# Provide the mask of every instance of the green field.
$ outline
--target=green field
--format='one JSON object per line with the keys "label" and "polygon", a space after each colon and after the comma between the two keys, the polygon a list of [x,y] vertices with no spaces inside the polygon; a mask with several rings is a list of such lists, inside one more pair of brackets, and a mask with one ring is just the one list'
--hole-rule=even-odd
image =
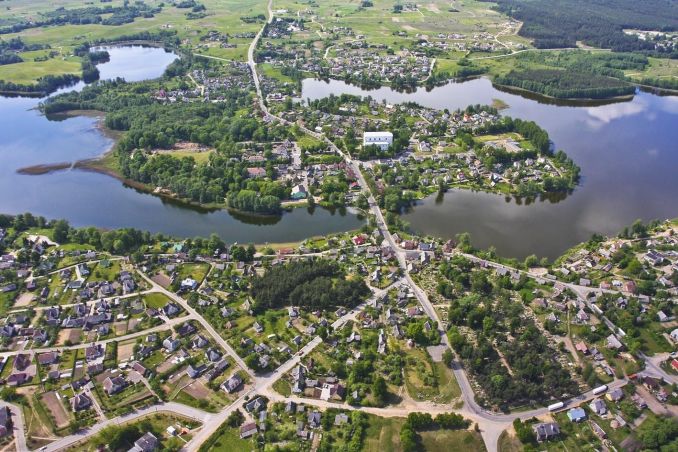
{"label": "green field", "polygon": [[438,452],[471,451],[478,452],[485,451],[486,449],[480,433],[471,431],[439,430],[439,431],[421,432],[422,442],[425,452]]}

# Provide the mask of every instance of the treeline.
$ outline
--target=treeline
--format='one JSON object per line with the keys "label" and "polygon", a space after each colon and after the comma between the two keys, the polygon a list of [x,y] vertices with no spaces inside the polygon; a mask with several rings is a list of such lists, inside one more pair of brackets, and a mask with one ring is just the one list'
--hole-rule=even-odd
{"label": "treeline", "polygon": [[47,75],[39,78],[36,83],[31,85],[21,84],[0,80],[0,92],[7,93],[13,93],[39,96],[41,97],[53,92],[62,87],[74,84],[80,80],[80,77],[74,74],[64,74],[60,75]]}
{"label": "treeline", "polygon": [[668,32],[678,30],[678,3],[671,0],[592,0],[497,0],[496,9],[524,23],[518,34],[534,40],[536,48],[555,48],[576,47],[577,41],[583,41],[585,44],[601,48],[608,48],[614,51],[637,51],[675,58],[678,54],[675,50],[656,49],[653,42],[640,40],[637,36],[624,34],[624,29],[656,30]]}
{"label": "treeline", "polygon": [[362,279],[348,279],[336,262],[321,259],[320,260],[296,261],[272,267],[262,276],[253,278],[251,288],[255,303],[253,308],[255,312],[262,312],[268,309],[275,309],[292,305],[312,309],[326,309],[342,306],[351,308],[361,303],[370,292],[368,288]]}
{"label": "treeline", "polygon": [[588,72],[575,71],[568,69],[561,70],[557,69],[526,69],[524,70],[514,70],[503,76],[495,76],[494,83],[505,86],[522,89],[561,99],[583,98],[590,99],[601,99],[618,96],[635,94],[635,86],[627,82],[610,77],[598,75]]}
{"label": "treeline", "polygon": [[97,7],[93,6],[81,8],[68,9],[61,7],[49,12],[41,13],[42,18],[37,20],[28,20],[20,22],[0,28],[0,34],[16,33],[27,29],[45,27],[43,26],[96,24],[117,26],[133,22],[137,17],[150,18],[162,10],[160,7],[153,7],[144,3],[143,1],[137,0],[131,6],[127,1],[123,6],[115,7],[108,5],[101,7]]}
{"label": "treeline", "polygon": [[35,216],[30,213],[13,215],[0,215],[0,227],[5,228],[13,227],[16,232],[21,232],[35,227],[53,230],[53,239],[59,243],[71,243],[88,244],[97,249],[117,254],[125,254],[137,251],[141,246],[155,243],[155,239],[148,231],[141,231],[131,228],[103,231],[95,227],[79,228],[72,228],[66,220],[47,221],[43,216]]}
{"label": "treeline", "polygon": [[551,154],[551,142],[547,132],[534,122],[508,117],[502,117],[500,121],[493,122],[477,129],[477,135],[516,132],[531,142],[537,151],[543,154]]}
{"label": "treeline", "polygon": [[227,200],[228,206],[235,209],[251,212],[265,214],[277,214],[281,212],[281,199],[283,196],[279,197],[272,195],[261,195],[258,191],[252,190],[244,189],[237,192],[230,192]]}

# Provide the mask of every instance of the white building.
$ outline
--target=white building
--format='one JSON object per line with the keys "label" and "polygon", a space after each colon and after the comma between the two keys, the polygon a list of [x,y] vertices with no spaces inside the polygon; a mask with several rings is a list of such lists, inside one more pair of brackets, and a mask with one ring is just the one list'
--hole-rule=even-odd
{"label": "white building", "polygon": [[363,140],[363,146],[367,146],[374,145],[378,146],[382,150],[386,150],[392,145],[393,141],[393,134],[390,132],[379,131],[377,132],[365,132]]}

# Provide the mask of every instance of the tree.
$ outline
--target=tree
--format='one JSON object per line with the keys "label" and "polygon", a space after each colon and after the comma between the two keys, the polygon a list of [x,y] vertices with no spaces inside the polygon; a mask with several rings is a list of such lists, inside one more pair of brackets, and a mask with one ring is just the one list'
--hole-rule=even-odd
{"label": "tree", "polygon": [[372,394],[374,398],[377,405],[384,405],[387,393],[387,388],[385,380],[382,376],[379,376],[374,379],[372,386]]}
{"label": "tree", "polygon": [[67,241],[70,228],[68,222],[65,220],[57,220],[54,224],[54,240],[59,243],[63,243]]}
{"label": "tree", "polygon": [[452,351],[448,348],[447,347],[443,353],[442,358],[442,359],[445,364],[448,368],[452,368],[454,360],[454,355]]}

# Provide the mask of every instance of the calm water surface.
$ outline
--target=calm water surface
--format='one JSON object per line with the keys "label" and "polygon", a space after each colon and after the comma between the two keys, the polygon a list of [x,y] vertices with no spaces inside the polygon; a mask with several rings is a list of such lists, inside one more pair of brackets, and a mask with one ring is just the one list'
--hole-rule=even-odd
{"label": "calm water surface", "polygon": [[521,258],[533,253],[552,258],[575,244],[588,239],[594,233],[615,234],[638,218],[646,220],[678,217],[678,97],[663,97],[641,92],[631,101],[595,106],[561,106],[540,102],[497,90],[485,79],[450,84],[427,92],[421,89],[413,93],[398,93],[386,88],[368,91],[337,81],[327,82],[311,79],[304,81],[302,99],[314,99],[344,93],[369,96],[392,103],[413,101],[427,107],[455,109],[478,103],[487,104],[498,98],[510,106],[503,114],[535,121],[547,130],[557,149],[565,150],[582,169],[582,184],[561,202],[538,201],[526,205],[500,195],[459,190],[451,190],[442,199],[435,195],[424,200],[403,216],[416,232],[451,238],[459,232],[470,232],[474,245],[481,247],[495,246],[501,255]]}
{"label": "calm water surface", "polygon": [[[305,209],[296,209],[277,218],[246,217],[235,216],[224,210],[211,212],[199,211],[163,201],[159,198],[127,187],[117,180],[101,174],[68,170],[40,176],[22,175],[16,173],[17,169],[38,164],[68,162],[99,156],[114,143],[96,128],[96,118],[87,117],[57,118],[47,119],[36,110],[37,99],[0,97],[0,208],[0,212],[11,213],[30,212],[50,218],[66,218],[75,226],[95,226],[109,228],[131,227],[181,236],[207,236],[215,231],[229,242],[283,242],[299,240],[310,236],[354,229],[362,226],[362,222],[355,214],[334,212],[319,208],[310,213]],[[98,66],[102,80],[121,77],[131,82],[158,77],[177,56],[162,49],[136,46],[107,48],[111,56],[110,62]],[[82,84],[61,91],[82,88]]]}

